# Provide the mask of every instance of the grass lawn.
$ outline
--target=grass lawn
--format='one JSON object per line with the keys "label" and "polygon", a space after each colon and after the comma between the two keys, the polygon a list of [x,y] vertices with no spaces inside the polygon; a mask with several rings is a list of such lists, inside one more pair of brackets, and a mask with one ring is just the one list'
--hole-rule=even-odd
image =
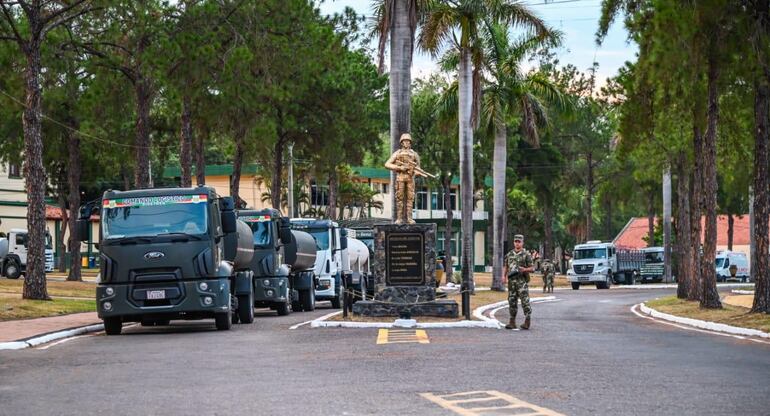
{"label": "grass lawn", "polygon": [[728,305],[723,302],[723,309],[719,310],[701,309],[698,302],[679,299],[673,296],[646,302],[648,306],[661,312],[683,317],[715,322],[735,326],[760,330],[766,332],[770,332],[770,314],[758,313],[749,313],[749,309],[737,306]]}
{"label": "grass lawn", "polygon": [[51,301],[23,300],[19,294],[12,294],[0,293],[0,321],[35,318],[62,315],[83,312],[92,312],[96,310],[96,305],[95,300],[61,299],[55,299]]}
{"label": "grass lawn", "polygon": [[[507,300],[507,291],[500,292],[488,290],[477,291],[476,294],[471,296],[471,310],[481,306]],[[340,313],[328,319],[332,321],[371,322],[391,322],[396,317],[366,317],[349,315],[348,319],[344,319]],[[413,317],[419,322],[451,322],[465,320],[461,314],[458,318],[422,317]],[[460,314],[462,311],[462,302],[461,295],[457,294],[447,296],[447,299],[453,299],[458,303],[458,307]],[[530,289],[530,298],[535,298],[547,295]]]}
{"label": "grass lawn", "polygon": [[[69,282],[55,281],[47,280],[47,288],[49,296],[60,297],[81,297],[95,299],[95,284],[88,282]],[[16,294],[21,295],[23,288],[23,279],[20,278],[15,280],[0,278],[0,294]]]}

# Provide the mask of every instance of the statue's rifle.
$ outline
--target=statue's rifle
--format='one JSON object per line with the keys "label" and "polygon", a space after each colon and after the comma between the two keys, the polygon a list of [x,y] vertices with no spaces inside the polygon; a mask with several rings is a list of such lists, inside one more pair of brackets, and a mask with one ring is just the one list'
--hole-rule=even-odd
{"label": "statue's rifle", "polygon": [[438,177],[437,176],[429,173],[424,170],[415,163],[413,162],[402,162],[408,165],[415,172],[434,179]]}

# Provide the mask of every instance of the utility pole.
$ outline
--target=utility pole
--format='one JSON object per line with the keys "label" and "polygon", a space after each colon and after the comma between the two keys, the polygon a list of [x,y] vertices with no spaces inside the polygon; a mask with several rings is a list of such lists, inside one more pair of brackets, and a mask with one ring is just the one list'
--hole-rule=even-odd
{"label": "utility pole", "polygon": [[293,166],[294,162],[293,157],[293,143],[288,144],[289,155],[288,178],[288,214],[289,218],[296,218],[295,212],[294,189],[294,179]]}
{"label": "utility pole", "polygon": [[670,166],[667,166],[664,171],[662,183],[663,187],[663,210],[664,244],[664,282],[671,282],[672,278],[671,253],[671,216],[672,212],[671,197],[671,175]]}

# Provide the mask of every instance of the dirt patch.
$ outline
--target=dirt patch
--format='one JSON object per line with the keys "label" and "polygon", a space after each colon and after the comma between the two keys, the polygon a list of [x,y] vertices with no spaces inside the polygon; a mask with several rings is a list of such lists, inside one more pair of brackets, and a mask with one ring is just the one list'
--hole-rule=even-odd
{"label": "dirt patch", "polygon": [[697,301],[690,301],[679,299],[673,296],[646,302],[647,306],[660,312],[682,317],[714,322],[740,327],[760,330],[766,332],[770,332],[770,315],[762,313],[750,313],[748,308],[733,305],[723,302],[723,309],[702,309]]}

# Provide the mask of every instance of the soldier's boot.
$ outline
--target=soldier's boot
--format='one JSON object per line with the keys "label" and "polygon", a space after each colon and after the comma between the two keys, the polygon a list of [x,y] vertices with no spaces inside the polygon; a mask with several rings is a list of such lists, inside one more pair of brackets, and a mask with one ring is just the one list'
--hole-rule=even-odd
{"label": "soldier's boot", "polygon": [[506,329],[508,329],[512,330],[517,328],[515,322],[515,317],[510,317],[509,319],[509,323],[506,325],[505,326]]}
{"label": "soldier's boot", "polygon": [[528,330],[530,327],[530,317],[531,316],[527,315],[524,322],[521,326],[521,329],[526,330]]}

